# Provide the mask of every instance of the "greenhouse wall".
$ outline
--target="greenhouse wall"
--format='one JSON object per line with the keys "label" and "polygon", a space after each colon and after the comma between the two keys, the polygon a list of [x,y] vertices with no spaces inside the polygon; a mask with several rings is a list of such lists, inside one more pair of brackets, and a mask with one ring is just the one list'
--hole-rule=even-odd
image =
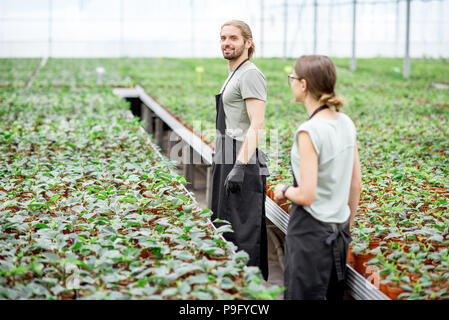
{"label": "greenhouse wall", "polygon": [[[265,0],[230,1],[184,0],[150,1],[142,0],[69,0],[65,1],[49,0],[2,0],[0,4],[0,57],[118,57],[122,56],[155,57],[220,57],[218,33],[223,22],[232,19],[241,19],[249,23],[252,28],[256,46],[256,57],[291,57],[314,52],[315,35],[314,28],[316,22],[316,52],[333,56],[346,57],[352,54],[352,25],[353,1],[343,0],[316,1],[317,16],[315,21],[315,0],[291,0],[287,1]],[[357,57],[403,57],[405,48],[406,0],[357,0],[356,51]],[[449,24],[446,18],[449,14],[449,0],[411,0],[411,57],[448,57],[449,48]]]}

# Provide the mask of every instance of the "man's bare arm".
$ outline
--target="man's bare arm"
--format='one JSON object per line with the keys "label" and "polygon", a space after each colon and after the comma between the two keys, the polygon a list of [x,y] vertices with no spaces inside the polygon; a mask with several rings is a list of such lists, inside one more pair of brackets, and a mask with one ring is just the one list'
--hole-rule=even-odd
{"label": "man's bare arm", "polygon": [[265,107],[265,101],[260,100],[255,98],[249,98],[245,100],[248,114],[250,121],[250,126],[248,130],[241,148],[236,159],[245,164],[247,164],[255,151],[259,143],[260,137],[263,135],[265,123],[264,119]]}

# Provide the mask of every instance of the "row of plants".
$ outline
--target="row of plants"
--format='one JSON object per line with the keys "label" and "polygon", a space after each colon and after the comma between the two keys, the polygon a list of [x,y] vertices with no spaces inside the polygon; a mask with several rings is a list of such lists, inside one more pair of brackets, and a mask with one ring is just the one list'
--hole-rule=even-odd
{"label": "row of plants", "polygon": [[[358,215],[352,229],[354,253],[362,258],[370,243],[379,238],[383,246],[389,246],[395,236],[402,242],[405,238],[415,244],[425,243],[428,254],[434,256],[447,254],[448,234],[447,225],[449,221],[448,204],[449,193],[447,179],[449,167],[447,161],[448,112],[449,98],[447,91],[439,90],[433,86],[433,82],[445,82],[449,77],[447,60],[417,60],[412,62],[414,74],[410,80],[403,80],[400,74],[401,59],[379,59],[359,60],[357,72],[348,71],[349,60],[335,59],[338,69],[339,82],[336,91],[344,97],[347,103],[343,110],[354,120],[357,128],[364,186]],[[213,114],[213,93],[219,89],[224,78],[226,62],[211,60],[204,61],[178,60],[168,62],[163,66],[151,64],[157,71],[152,72],[138,64],[135,69],[149,71],[141,76],[135,75],[136,82],[141,83],[166,106],[192,126],[198,132],[213,132],[203,122],[212,127],[214,123]],[[278,59],[260,59],[254,61],[267,77],[268,97],[266,113],[266,131],[277,129],[277,137],[267,137],[268,146],[264,149],[272,160],[270,164],[272,175],[269,179],[269,184],[284,182],[291,183],[290,157],[291,139],[297,126],[307,119],[303,109],[293,102],[290,89],[286,84],[286,74],[292,70],[293,60],[285,61]],[[420,281],[413,277],[400,298],[415,299],[433,299],[448,298],[444,280],[431,284],[442,289],[436,293],[419,289]],[[383,283],[379,288],[395,300],[399,296],[389,293],[387,284],[396,284],[393,278],[394,272],[372,262],[372,266],[382,270]],[[205,66],[204,83],[197,83],[194,71],[194,64]],[[449,274],[447,269],[443,267],[429,274],[444,279]],[[280,143],[274,155],[271,151],[271,138],[276,138]],[[429,259],[413,261],[426,271]],[[290,203],[276,201],[284,210],[289,211]],[[177,62],[172,72],[162,72],[162,68],[168,69]],[[182,76],[188,69],[192,70],[188,76]],[[191,119],[205,119],[195,123]],[[271,187],[267,194],[272,198]],[[421,235],[413,239],[414,233]],[[207,141],[212,142],[213,135]],[[366,223],[371,217],[372,223]],[[364,275],[364,270],[357,269]],[[411,263],[409,259],[404,264]]]}
{"label": "row of plants", "polygon": [[[447,149],[449,96],[447,90],[435,88],[434,83],[446,83],[449,78],[449,65],[447,59],[412,59],[412,78],[404,80],[401,75],[402,59],[358,59],[358,68],[356,72],[348,71],[349,59],[336,59],[338,81],[336,91],[346,99],[344,110],[355,122],[357,129],[363,181],[363,187],[359,211],[352,230],[354,253],[361,256],[370,242],[379,237],[374,230],[382,229],[382,243],[387,244],[397,237],[403,241],[412,226],[417,228],[414,232],[422,232],[433,242],[447,243],[448,199],[448,174]],[[213,145],[215,133],[215,114],[213,97],[221,86],[227,73],[227,62],[222,59],[159,59],[118,59],[109,63],[117,65],[114,71],[141,85],[174,115],[209,143]],[[266,76],[268,87],[268,99],[266,113],[267,144],[261,148],[271,157],[269,185],[281,182],[292,183],[289,153],[295,128],[307,118],[304,110],[293,101],[290,89],[287,85],[286,74],[292,70],[294,60],[272,59],[255,59],[254,61]],[[423,222],[430,217],[438,217],[440,223]],[[278,203],[288,212],[290,203]],[[69,65],[75,70],[78,64],[74,62]],[[273,129],[277,130],[276,135],[270,135]]]}
{"label": "row of plants", "polygon": [[397,238],[371,240],[366,248],[359,248],[364,246],[357,243],[350,254],[348,262],[360,273],[366,276],[368,280],[392,299],[438,299],[445,300],[449,299],[449,251],[447,246],[439,242],[435,243],[426,236],[415,236],[411,231],[406,242]]}
{"label": "row of plants", "polygon": [[151,147],[139,121],[129,114],[129,105],[105,89],[36,89],[6,89],[0,92],[0,298],[7,299],[275,299],[281,288],[264,286],[259,268],[245,266],[248,255],[223,239],[222,234],[230,231],[230,225],[225,223],[218,230],[210,223],[211,211],[201,209],[183,186],[186,182],[183,177],[174,175],[170,169],[172,165]]}
{"label": "row of plants", "polygon": [[37,58],[0,58],[0,87],[12,87],[21,88],[25,86],[34,73],[36,69],[39,65],[41,59]]}
{"label": "row of plants", "polygon": [[36,77],[33,82],[33,87],[124,87],[130,87],[134,85],[131,78],[127,75],[125,75],[127,67],[129,64],[128,59],[100,58],[49,58],[43,70]]}

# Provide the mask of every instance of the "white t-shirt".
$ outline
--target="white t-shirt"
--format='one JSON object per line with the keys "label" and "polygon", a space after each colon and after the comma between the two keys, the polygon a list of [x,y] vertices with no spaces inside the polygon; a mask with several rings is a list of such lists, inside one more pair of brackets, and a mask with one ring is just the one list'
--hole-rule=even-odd
{"label": "white t-shirt", "polygon": [[291,151],[291,157],[293,172],[297,183],[300,184],[299,152],[297,138],[300,131],[308,132],[318,156],[318,171],[316,195],[315,201],[309,206],[304,206],[305,210],[318,220],[329,223],[343,223],[350,217],[350,209],[348,204],[354,157],[354,149],[356,138],[356,129],[354,124],[348,116],[340,112],[338,118],[334,120],[314,117],[300,125],[295,134],[294,141]]}

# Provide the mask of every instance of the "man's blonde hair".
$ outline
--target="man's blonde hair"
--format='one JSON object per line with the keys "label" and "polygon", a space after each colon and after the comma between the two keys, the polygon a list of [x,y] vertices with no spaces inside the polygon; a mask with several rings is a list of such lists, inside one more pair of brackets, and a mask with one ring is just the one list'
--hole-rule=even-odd
{"label": "man's blonde hair", "polygon": [[[249,39],[253,39],[252,34],[252,32],[248,24],[240,20],[232,20],[227,22],[222,25],[221,29],[226,26],[233,26],[239,28],[244,39],[246,41]],[[255,47],[254,42],[253,40],[251,46],[248,50],[248,58],[251,58],[255,51]]]}

